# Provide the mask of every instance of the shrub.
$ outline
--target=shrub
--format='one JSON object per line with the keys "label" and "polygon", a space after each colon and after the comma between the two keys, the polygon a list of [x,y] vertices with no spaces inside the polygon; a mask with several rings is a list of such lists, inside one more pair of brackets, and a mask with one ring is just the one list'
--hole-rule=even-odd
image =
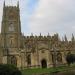
{"label": "shrub", "polygon": [[0,67],[0,75],[22,75],[18,68],[16,66],[8,64],[1,64]]}

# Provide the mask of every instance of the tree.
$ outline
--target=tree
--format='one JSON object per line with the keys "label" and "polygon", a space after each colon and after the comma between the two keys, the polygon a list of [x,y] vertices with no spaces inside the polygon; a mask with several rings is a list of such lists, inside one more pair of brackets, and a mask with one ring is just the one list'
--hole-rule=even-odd
{"label": "tree", "polygon": [[70,53],[68,55],[67,53],[66,60],[68,65],[73,64],[75,61],[75,55]]}

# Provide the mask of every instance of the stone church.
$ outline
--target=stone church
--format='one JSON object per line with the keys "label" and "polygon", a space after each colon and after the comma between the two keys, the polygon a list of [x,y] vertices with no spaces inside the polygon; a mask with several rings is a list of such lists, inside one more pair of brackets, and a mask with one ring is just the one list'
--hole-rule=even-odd
{"label": "stone church", "polygon": [[60,66],[66,64],[66,55],[70,53],[75,53],[75,40],[73,34],[71,40],[72,41],[68,41],[66,35],[65,35],[63,40],[60,39],[58,34],[53,34],[55,35],[51,36],[49,34],[46,36],[42,36],[41,34],[38,36],[33,36],[33,34],[29,36],[24,36],[21,31],[21,27],[20,14],[19,2],[18,1],[17,6],[6,6],[4,1],[3,12],[1,27],[0,42],[0,64],[13,64],[17,66],[19,68],[47,68],[56,66]]}

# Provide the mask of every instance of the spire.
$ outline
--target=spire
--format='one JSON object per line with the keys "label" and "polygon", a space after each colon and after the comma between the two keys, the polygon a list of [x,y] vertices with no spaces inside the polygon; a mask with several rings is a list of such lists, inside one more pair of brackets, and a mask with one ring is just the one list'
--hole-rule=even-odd
{"label": "spire", "polygon": [[[5,0],[4,0],[3,9],[3,16],[4,16],[6,11],[5,8]],[[4,20],[4,17],[3,18]]]}
{"label": "spire", "polygon": [[5,0],[4,1],[4,8],[5,6]]}
{"label": "spire", "polygon": [[72,33],[72,39],[71,39],[73,43],[74,39],[74,35]]}
{"label": "spire", "polygon": [[66,35],[65,36],[65,42],[67,42],[68,41]]}
{"label": "spire", "polygon": [[48,35],[49,36],[50,36],[49,32]]}
{"label": "spire", "polygon": [[19,0],[17,3],[17,7],[19,8]]}
{"label": "spire", "polygon": [[48,34],[47,36],[50,40],[51,37],[49,33]]}
{"label": "spire", "polygon": [[33,36],[33,33],[31,33],[31,36]]}
{"label": "spire", "polygon": [[62,36],[62,41],[64,41],[64,38]]}
{"label": "spire", "polygon": [[41,32],[40,35],[41,37]]}

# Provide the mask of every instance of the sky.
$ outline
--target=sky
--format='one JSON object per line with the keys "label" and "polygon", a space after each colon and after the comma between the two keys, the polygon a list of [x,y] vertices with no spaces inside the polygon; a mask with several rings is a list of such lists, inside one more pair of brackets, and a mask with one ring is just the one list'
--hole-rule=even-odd
{"label": "sky", "polygon": [[[43,35],[47,35],[49,33],[51,35],[55,34],[56,33],[57,33],[61,36],[59,37],[64,37],[65,33],[67,35],[68,39],[70,39],[72,35],[72,33],[73,33],[75,37],[75,0],[19,0],[20,8],[21,25],[22,34],[23,32],[25,36],[30,35],[31,35],[32,32],[35,35],[40,35],[40,33]],[[1,26],[2,16],[3,2],[4,0],[0,0],[0,26]],[[16,5],[18,0],[5,0],[6,4],[7,5]],[[1,27],[0,28],[1,30]]]}

